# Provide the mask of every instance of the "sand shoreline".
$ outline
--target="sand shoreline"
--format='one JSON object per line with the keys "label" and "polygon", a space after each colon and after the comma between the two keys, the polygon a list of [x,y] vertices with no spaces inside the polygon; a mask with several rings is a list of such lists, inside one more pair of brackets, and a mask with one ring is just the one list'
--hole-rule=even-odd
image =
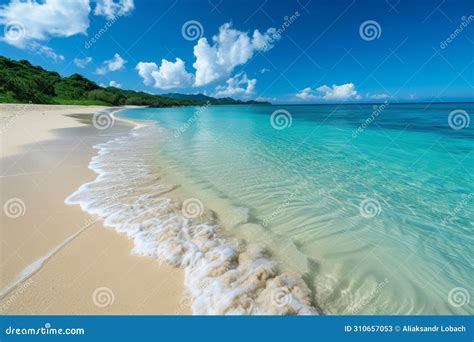
{"label": "sand shoreline", "polygon": [[[189,303],[184,302],[184,276],[182,271],[152,259],[131,255],[133,242],[111,229],[104,228],[101,220],[82,212],[78,206],[66,206],[63,200],[83,183],[93,180],[96,176],[88,167],[89,159],[98,152],[92,146],[131,131],[130,122],[115,120],[112,127],[97,129],[90,125],[91,114],[107,107],[22,105],[0,105],[2,150],[0,164],[1,172],[2,205],[4,209],[2,213],[1,287],[4,291],[23,270],[44,258],[42,266],[10,290],[0,301],[1,314],[190,314]],[[12,199],[18,199],[20,212],[6,211],[6,203]],[[79,120],[77,115],[89,114]]]}

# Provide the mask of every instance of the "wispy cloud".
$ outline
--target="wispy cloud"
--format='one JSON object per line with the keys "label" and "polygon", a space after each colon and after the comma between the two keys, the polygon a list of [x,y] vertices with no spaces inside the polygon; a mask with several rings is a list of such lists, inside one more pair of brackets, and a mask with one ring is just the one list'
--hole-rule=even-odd
{"label": "wispy cloud", "polygon": [[109,72],[116,71],[123,69],[125,64],[127,61],[122,58],[118,53],[115,53],[114,58],[110,60],[104,61],[103,66],[96,69],[96,74],[103,75]]}
{"label": "wispy cloud", "polygon": [[367,97],[368,99],[377,100],[385,100],[390,98],[391,96],[385,93],[380,93],[378,94],[368,94]]}
{"label": "wispy cloud", "polygon": [[75,58],[73,61],[76,66],[82,69],[83,68],[84,68],[93,60],[92,57],[86,57],[82,59],[78,58]]}

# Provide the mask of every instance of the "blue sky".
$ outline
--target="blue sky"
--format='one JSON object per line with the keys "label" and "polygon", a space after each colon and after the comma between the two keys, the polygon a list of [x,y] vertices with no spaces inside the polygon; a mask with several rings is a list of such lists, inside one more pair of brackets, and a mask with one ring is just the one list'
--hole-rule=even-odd
{"label": "blue sky", "polygon": [[[64,75],[80,73],[100,84],[120,86],[126,89],[142,90],[157,94],[170,92],[197,93],[246,99],[266,99],[276,103],[310,103],[408,101],[472,101],[474,92],[474,2],[457,0],[448,1],[408,0],[326,1],[309,0],[289,1],[204,1],[94,0],[49,0],[25,3],[1,0],[0,16],[3,37],[0,43],[1,54],[14,59],[27,59],[36,64]],[[90,41],[98,33],[97,42]]]}

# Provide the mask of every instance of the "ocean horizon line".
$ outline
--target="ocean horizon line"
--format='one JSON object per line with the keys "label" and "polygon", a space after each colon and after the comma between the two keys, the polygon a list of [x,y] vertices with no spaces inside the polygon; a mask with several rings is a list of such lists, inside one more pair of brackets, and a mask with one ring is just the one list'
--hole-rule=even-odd
{"label": "ocean horizon line", "polygon": [[[472,101],[454,101],[432,102],[392,102],[385,100],[386,101],[374,102],[368,102],[360,103],[362,102],[340,103],[270,103],[269,105],[276,106],[326,106],[330,105],[334,106],[338,105],[342,106],[353,105],[375,105],[386,102],[390,103],[390,105],[404,105],[423,104],[427,104],[431,105],[436,104],[451,104],[455,103],[466,104],[473,104],[474,100]],[[257,106],[267,105],[269,104],[254,104]],[[253,105],[252,103],[248,105]]]}

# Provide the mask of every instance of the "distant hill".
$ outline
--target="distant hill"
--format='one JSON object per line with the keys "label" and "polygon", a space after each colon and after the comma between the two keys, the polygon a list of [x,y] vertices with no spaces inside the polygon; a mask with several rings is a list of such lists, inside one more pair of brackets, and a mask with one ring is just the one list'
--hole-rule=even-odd
{"label": "distant hill", "polygon": [[271,104],[268,102],[258,101],[252,100],[246,101],[236,100],[230,97],[222,98],[215,98],[202,94],[189,94],[171,93],[166,94],[161,95],[169,98],[198,101],[201,102],[205,102],[209,101],[212,104],[219,104],[223,105],[232,104]]}
{"label": "distant hill", "polygon": [[34,66],[25,60],[15,61],[0,55],[0,103],[26,103],[53,104],[105,105],[109,106],[132,105],[140,105],[158,107],[201,105],[208,101],[212,104],[237,104],[250,103],[228,99],[217,99],[203,95],[192,95],[178,94],[156,95],[111,87],[102,87],[78,74],[74,74],[68,77],[62,77],[56,72],[48,71],[38,66]]}

